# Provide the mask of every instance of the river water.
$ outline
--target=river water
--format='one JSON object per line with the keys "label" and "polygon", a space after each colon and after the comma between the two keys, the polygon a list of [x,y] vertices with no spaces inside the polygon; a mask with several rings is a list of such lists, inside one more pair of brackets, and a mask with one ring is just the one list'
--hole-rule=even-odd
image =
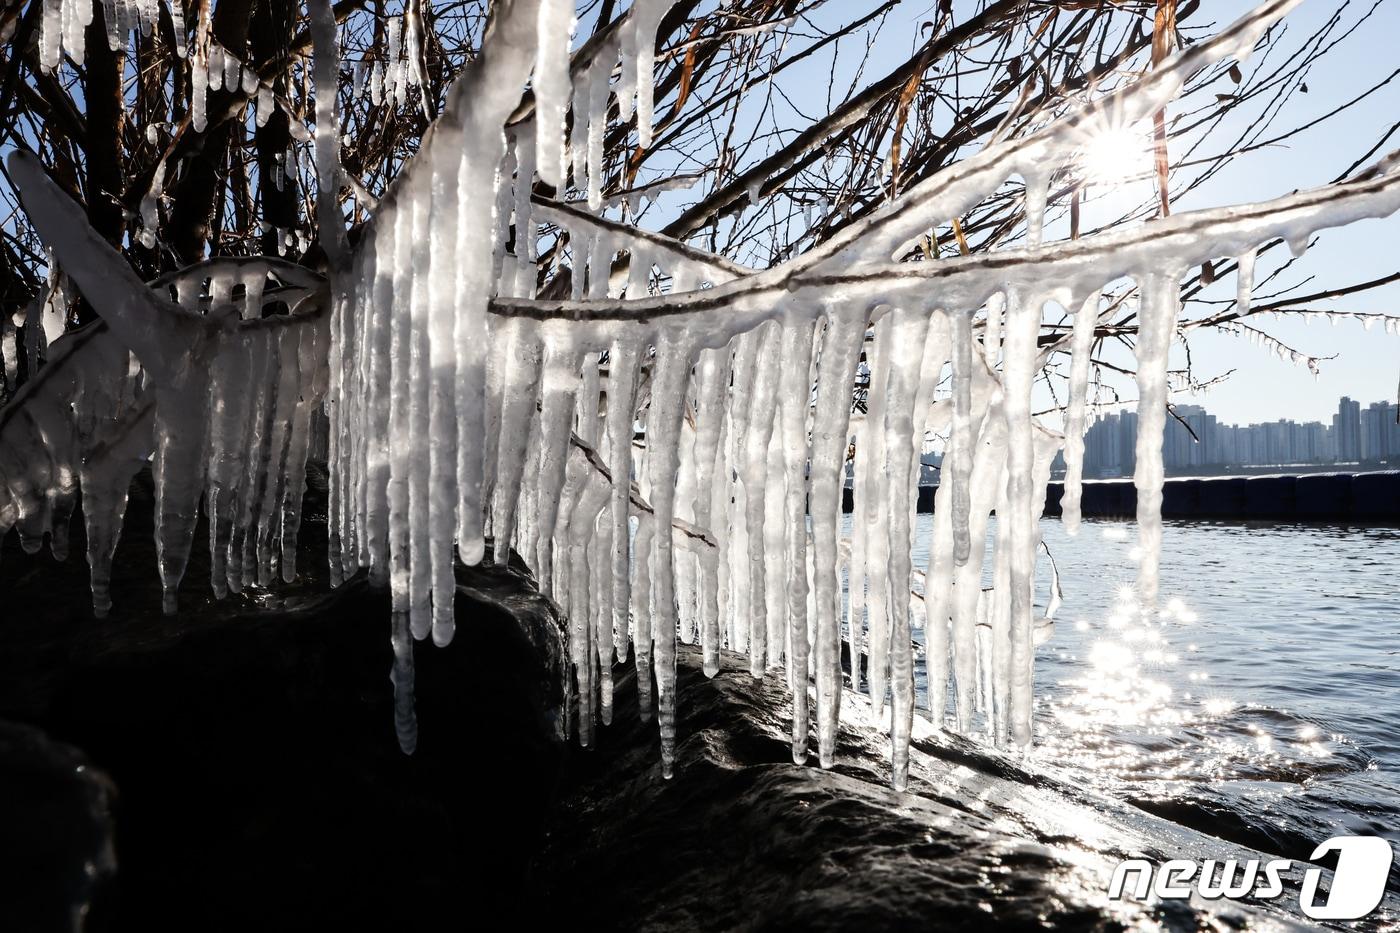
{"label": "river water", "polygon": [[[1088,521],[1071,537],[1057,518],[1042,521],[1043,538],[1059,567],[1064,601],[1056,615],[1054,635],[1036,651],[1036,760],[1160,815],[1245,845],[1305,860],[1316,843],[1338,834],[1378,834],[1400,844],[1400,529],[1289,524],[1168,522],[1165,527],[1161,611],[1147,621],[1126,602],[1135,571],[1135,527],[1128,521]],[[925,570],[932,515],[919,515],[915,563]],[[1038,568],[1037,604],[1044,607],[1051,583],[1043,555]],[[920,706],[926,705],[926,683],[919,665]]]}

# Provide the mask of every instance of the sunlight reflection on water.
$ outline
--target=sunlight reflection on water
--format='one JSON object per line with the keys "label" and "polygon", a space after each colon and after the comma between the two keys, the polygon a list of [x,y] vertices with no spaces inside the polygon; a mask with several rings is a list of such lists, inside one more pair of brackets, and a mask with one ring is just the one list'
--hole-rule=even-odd
{"label": "sunlight reflection on water", "polygon": [[[1400,535],[1394,529],[1277,525],[1167,523],[1160,610],[1145,614],[1133,599],[1135,533],[1131,522],[1089,522],[1072,538],[1057,520],[1044,521],[1043,535],[1061,570],[1064,598],[1053,636],[1036,651],[1037,710],[1035,760],[1114,794],[1137,800],[1222,807],[1263,832],[1324,839],[1337,828],[1400,837],[1400,609]],[[914,565],[925,571],[931,516],[919,515]],[[1040,560],[1036,602],[1044,606],[1049,588],[1047,561]],[[922,658],[916,664],[920,707],[928,709]]]}

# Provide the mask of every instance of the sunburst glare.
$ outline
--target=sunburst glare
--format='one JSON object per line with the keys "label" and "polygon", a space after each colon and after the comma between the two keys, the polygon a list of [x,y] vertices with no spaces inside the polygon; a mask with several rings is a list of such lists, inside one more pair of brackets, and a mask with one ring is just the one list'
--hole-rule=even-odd
{"label": "sunburst glare", "polygon": [[1092,185],[1114,185],[1143,176],[1149,171],[1152,149],[1150,137],[1141,126],[1107,127],[1088,140],[1080,150],[1078,164],[1085,181]]}

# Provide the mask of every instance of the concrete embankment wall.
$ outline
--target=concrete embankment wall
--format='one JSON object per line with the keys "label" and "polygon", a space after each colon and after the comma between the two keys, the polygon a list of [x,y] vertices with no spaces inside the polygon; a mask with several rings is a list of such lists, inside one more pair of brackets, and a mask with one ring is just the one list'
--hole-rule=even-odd
{"label": "concrete embankment wall", "polygon": [[[1183,519],[1199,518],[1321,521],[1400,522],[1400,470],[1364,473],[1327,473],[1241,477],[1173,478],[1165,482],[1162,510],[1164,517]],[[1083,483],[1082,514],[1094,517],[1133,517],[1136,509],[1136,492],[1131,479],[1113,480],[1088,480]],[[1045,515],[1059,515],[1063,482],[1050,482],[1047,493]],[[918,511],[932,512],[935,487],[919,487]],[[851,491],[846,489],[844,505],[848,512],[852,505]]]}

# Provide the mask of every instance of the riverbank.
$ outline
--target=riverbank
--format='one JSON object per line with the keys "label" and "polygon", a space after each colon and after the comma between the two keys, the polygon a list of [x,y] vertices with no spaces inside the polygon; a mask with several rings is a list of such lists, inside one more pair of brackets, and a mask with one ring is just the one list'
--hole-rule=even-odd
{"label": "riverbank", "polygon": [[[1163,518],[1400,523],[1400,470],[1362,473],[1316,473],[1282,475],[1168,478],[1164,483],[1162,512]],[[1135,516],[1136,491],[1130,479],[1085,480],[1080,508],[1084,516],[1114,518]],[[1044,515],[1059,516],[1064,483],[1054,480],[1048,485]],[[918,512],[932,513],[937,486],[920,486],[918,493]],[[850,512],[853,506],[852,489],[845,488],[843,510]]]}

